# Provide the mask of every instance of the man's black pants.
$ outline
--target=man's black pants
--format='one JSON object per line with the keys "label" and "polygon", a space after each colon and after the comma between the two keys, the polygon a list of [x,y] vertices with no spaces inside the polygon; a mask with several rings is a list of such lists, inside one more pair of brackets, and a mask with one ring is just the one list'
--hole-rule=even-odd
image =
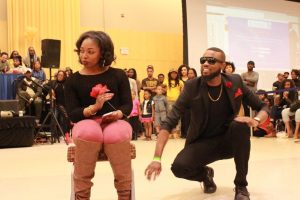
{"label": "man's black pants", "polygon": [[207,172],[204,169],[205,166],[215,161],[225,159],[234,158],[236,169],[236,176],[234,182],[236,186],[247,186],[248,184],[246,178],[248,171],[248,164],[250,153],[250,128],[244,123],[233,121],[229,127],[224,135],[218,136],[211,138],[200,139],[200,140],[196,142],[191,144],[187,144],[182,151],[178,154],[173,163],[171,169],[176,177],[202,182]]}

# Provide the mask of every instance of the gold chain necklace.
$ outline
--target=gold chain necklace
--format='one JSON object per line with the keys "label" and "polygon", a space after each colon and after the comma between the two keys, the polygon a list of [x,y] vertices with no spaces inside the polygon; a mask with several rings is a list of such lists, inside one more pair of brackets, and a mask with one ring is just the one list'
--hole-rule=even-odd
{"label": "gold chain necklace", "polygon": [[220,98],[222,94],[222,92],[223,88],[222,90],[223,87],[221,83],[221,87],[220,92],[217,98],[215,99],[212,98],[208,90],[208,96],[211,101],[215,102],[219,101]]}

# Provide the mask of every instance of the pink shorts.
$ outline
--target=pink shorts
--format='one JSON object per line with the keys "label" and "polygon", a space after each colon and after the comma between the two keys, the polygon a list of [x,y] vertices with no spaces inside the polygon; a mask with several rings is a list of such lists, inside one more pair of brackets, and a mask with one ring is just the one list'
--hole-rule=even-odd
{"label": "pink shorts", "polygon": [[75,124],[72,131],[72,135],[74,139],[78,138],[86,141],[99,142],[101,143],[112,144],[120,142],[131,139],[132,129],[129,123],[123,120],[118,120],[106,125],[103,129],[100,125],[99,121],[101,121],[101,119],[86,119],[81,121],[80,121]]}

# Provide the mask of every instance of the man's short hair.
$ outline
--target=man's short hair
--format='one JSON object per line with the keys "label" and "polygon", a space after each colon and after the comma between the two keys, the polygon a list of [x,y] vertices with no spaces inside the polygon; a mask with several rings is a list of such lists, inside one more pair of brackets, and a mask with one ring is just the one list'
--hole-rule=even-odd
{"label": "man's short hair", "polygon": [[254,61],[248,61],[247,65],[253,65],[255,68],[255,64]]}
{"label": "man's short hair", "polygon": [[0,56],[2,57],[2,55],[7,55],[8,57],[8,53],[6,52],[1,52]]}
{"label": "man's short hair", "polygon": [[152,65],[148,65],[147,67],[147,71],[149,69],[155,70],[154,69]]}
{"label": "man's short hair", "polygon": [[225,61],[226,57],[224,51],[222,49],[215,47],[211,47],[206,50],[210,50],[221,53],[222,57],[222,61],[226,62]]}

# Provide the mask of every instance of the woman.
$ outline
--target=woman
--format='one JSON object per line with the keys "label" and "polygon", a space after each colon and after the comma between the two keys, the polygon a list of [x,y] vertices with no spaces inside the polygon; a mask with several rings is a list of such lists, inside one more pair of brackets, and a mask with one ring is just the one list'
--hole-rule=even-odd
{"label": "woman", "polygon": [[[288,108],[289,108],[291,104],[297,100],[298,100],[298,94],[295,89],[287,91],[285,91],[281,92],[280,95],[276,95],[274,98],[274,105],[272,108],[270,116],[271,116],[271,121],[276,125],[278,119],[281,119],[281,117],[285,123],[287,129],[287,133],[288,137],[292,137],[292,134],[288,124],[287,126],[287,119],[284,117],[282,118],[282,113],[283,109]],[[290,89],[295,88],[295,85],[293,80],[289,79],[285,79],[282,83],[282,88],[285,89]]]}
{"label": "woman", "polygon": [[184,82],[188,80],[188,73],[189,67],[187,65],[183,64],[184,65],[180,65],[178,69],[178,73],[179,79],[183,81]]}
{"label": "woman", "polygon": [[[168,110],[169,112],[171,110],[173,106],[180,94],[183,89],[184,85],[183,81],[179,79],[178,73],[177,70],[173,69],[171,69],[168,74],[168,79],[164,81],[163,85],[165,86],[167,95],[168,107],[169,107]],[[179,123],[175,130],[173,130],[171,136],[170,134],[170,138],[178,138],[180,135],[181,126]]]}
{"label": "woman", "polygon": [[46,75],[44,70],[41,67],[41,62],[39,60],[35,60],[37,61],[34,61],[33,65],[33,69],[32,76],[39,79],[42,83],[45,83],[46,79]]}
{"label": "woman", "polygon": [[235,71],[235,66],[233,62],[230,62],[226,61],[226,63],[225,61],[226,65],[224,69],[223,68],[222,72],[228,74],[233,74]]}
{"label": "woman", "polygon": [[[98,31],[89,31],[82,34],[76,43],[76,51],[79,57],[79,62],[84,66],[81,70],[75,73],[67,79],[65,92],[67,111],[70,117],[71,121],[75,123],[72,133],[74,142],[76,146],[75,152],[74,171],[74,181],[75,199],[89,199],[92,185],[91,179],[93,178],[97,159],[100,151],[104,151],[107,156],[113,170],[115,187],[118,194],[119,200],[130,199],[131,191],[131,167],[130,144],[132,130],[129,124],[121,119],[128,116],[132,109],[132,102],[130,88],[128,79],[122,69],[111,68],[111,63],[115,60],[114,47],[110,38],[106,33]],[[112,112],[104,118],[103,115]]]}
{"label": "woman", "polygon": [[128,68],[127,75],[128,77],[134,79],[136,81],[137,89],[138,90],[137,93],[137,98],[139,99],[140,92],[141,90],[141,86],[142,86],[140,81],[139,80],[138,78],[137,80],[137,74],[135,69],[134,68],[130,68],[129,70]]}
{"label": "woman", "polygon": [[[182,138],[186,138],[188,129],[190,124],[190,109],[186,109],[185,111],[184,109],[184,114],[182,115],[181,122],[181,136]],[[189,68],[187,72],[188,80],[191,80],[197,77],[197,73],[195,69],[193,68]]]}
{"label": "woman", "polygon": [[190,68],[188,71],[188,80],[189,80],[193,79],[197,77],[197,73],[195,69],[194,68]]}

